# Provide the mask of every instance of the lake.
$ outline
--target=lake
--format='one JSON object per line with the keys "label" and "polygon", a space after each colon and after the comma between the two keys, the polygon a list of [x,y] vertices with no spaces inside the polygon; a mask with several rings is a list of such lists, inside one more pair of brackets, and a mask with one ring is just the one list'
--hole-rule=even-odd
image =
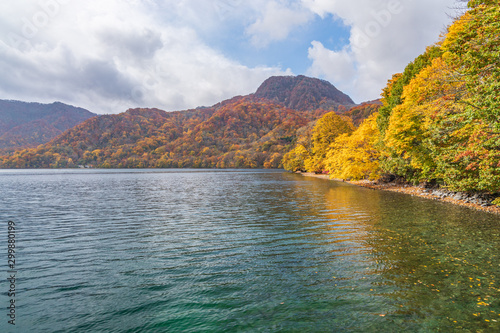
{"label": "lake", "polygon": [[[4,268],[1,272],[1,332],[449,332],[500,332],[500,217],[466,208],[396,193],[377,191],[336,182],[277,171],[244,170],[0,170],[0,214]],[[9,297],[7,243],[8,221],[15,222],[15,297]],[[15,327],[8,323],[10,301],[15,298]]]}

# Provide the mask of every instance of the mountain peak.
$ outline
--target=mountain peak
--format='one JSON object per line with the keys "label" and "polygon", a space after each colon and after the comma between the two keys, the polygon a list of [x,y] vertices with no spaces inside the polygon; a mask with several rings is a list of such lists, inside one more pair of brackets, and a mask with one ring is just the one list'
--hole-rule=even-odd
{"label": "mountain peak", "polygon": [[340,105],[349,106],[354,106],[355,104],[351,98],[333,86],[330,82],[323,80],[300,75],[298,76],[274,76],[267,79],[262,84],[257,90],[254,96],[258,98],[263,98],[277,102],[291,109],[299,110],[303,111],[317,109],[332,109],[336,110]]}

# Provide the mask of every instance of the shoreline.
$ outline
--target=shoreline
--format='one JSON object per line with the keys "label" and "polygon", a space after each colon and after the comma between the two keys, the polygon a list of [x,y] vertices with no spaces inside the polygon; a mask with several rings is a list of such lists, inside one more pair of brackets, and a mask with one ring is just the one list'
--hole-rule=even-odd
{"label": "shoreline", "polygon": [[342,182],[357,186],[368,188],[370,189],[402,193],[427,199],[449,203],[481,211],[500,215],[500,207],[495,205],[487,206],[483,204],[476,203],[469,200],[450,196],[439,190],[431,190],[417,186],[396,184],[397,183],[378,184],[375,182],[367,180],[355,181],[344,181],[340,179],[332,179],[327,175],[323,174],[305,173],[299,173],[305,177],[311,177],[325,179],[333,181]]}

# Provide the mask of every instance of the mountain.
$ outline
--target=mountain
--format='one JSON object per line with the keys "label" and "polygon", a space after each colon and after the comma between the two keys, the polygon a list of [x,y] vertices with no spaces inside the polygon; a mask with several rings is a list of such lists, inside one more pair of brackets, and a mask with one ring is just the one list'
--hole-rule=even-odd
{"label": "mountain", "polygon": [[283,155],[287,150],[293,139],[297,130],[311,121],[303,112],[292,110],[266,100],[257,101],[253,98],[234,98],[214,107],[175,112],[167,112],[156,109],[132,109],[120,114],[94,117],[67,131],[49,143],[36,148],[18,151],[6,158],[0,163],[2,167],[18,168],[55,167],[73,167],[77,165],[88,165],[96,167],[140,168],[149,167],[177,167],[232,168],[279,167]]}
{"label": "mountain", "polygon": [[85,109],[75,107],[58,102],[50,104],[30,103],[6,100],[0,100],[0,150],[13,150],[19,148],[35,147],[48,142],[65,131],[90,118],[97,115]]}
{"label": "mountain", "polygon": [[288,108],[302,111],[319,109],[330,110],[338,110],[340,106],[344,106],[343,112],[356,105],[349,96],[340,91],[327,81],[300,75],[298,76],[277,76],[267,79],[258,89],[254,96],[258,98],[264,98],[283,105]]}
{"label": "mountain", "polygon": [[[45,145],[32,149],[20,150],[0,158],[0,167],[8,168],[67,167],[84,166],[130,168],[159,167],[246,168],[280,168],[283,155],[288,152],[297,136],[297,132],[332,110],[347,111],[353,100],[325,81],[302,77],[274,77],[268,80],[253,94],[235,97],[212,106],[183,111],[167,112],[157,109],[132,109],[120,114],[94,117],[65,132]],[[292,109],[283,104],[297,107]]]}

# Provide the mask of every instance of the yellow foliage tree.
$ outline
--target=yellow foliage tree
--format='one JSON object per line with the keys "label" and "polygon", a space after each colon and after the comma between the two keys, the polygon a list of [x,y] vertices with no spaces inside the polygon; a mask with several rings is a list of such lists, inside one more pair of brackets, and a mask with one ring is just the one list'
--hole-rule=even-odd
{"label": "yellow foliage tree", "polygon": [[325,162],[325,167],[332,178],[348,179],[353,180],[368,179],[377,179],[380,175],[379,160],[380,154],[376,146],[380,135],[377,123],[378,113],[375,113],[365,120],[360,126],[352,135],[344,134],[337,137],[327,155]]}
{"label": "yellow foliage tree", "polygon": [[350,118],[337,115],[334,111],[326,114],[317,121],[312,133],[312,155],[304,162],[306,170],[310,172],[320,173],[323,172],[325,168],[324,161],[331,145],[340,134],[351,134],[355,128]]}
{"label": "yellow foliage tree", "polygon": [[294,172],[300,171],[302,172],[306,171],[304,162],[310,158],[309,152],[307,150],[303,145],[299,144],[293,149],[291,151],[284,155],[282,162],[284,169]]}
{"label": "yellow foliage tree", "polygon": [[397,174],[404,175],[410,180],[419,181],[438,177],[436,170],[436,152],[440,150],[435,148],[447,135],[446,131],[453,128],[449,126],[436,125],[445,121],[449,121],[458,113],[461,106],[455,102],[456,96],[463,93],[463,84],[453,78],[454,71],[441,56],[433,60],[431,65],[424,69],[405,87],[402,95],[403,103],[394,108],[389,119],[389,124],[384,136],[384,159],[387,163],[386,168]]}

